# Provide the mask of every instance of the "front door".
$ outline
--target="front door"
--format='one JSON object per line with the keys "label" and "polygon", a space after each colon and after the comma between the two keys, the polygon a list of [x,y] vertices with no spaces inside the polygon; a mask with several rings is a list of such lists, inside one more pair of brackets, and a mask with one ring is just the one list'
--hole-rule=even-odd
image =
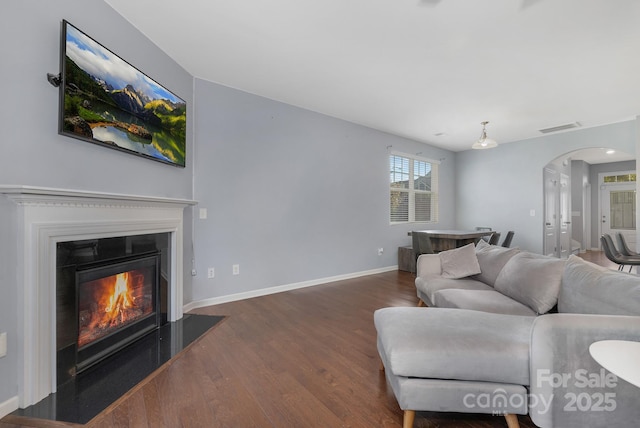
{"label": "front door", "polygon": [[[622,233],[629,247],[632,251],[636,251],[636,198],[635,181],[631,182],[621,182],[603,181],[601,185],[600,199],[601,203],[601,210],[600,217],[602,234],[610,234],[617,246],[616,234]],[[614,175],[608,173],[607,177],[613,177]],[[619,176],[623,176],[623,174],[615,173]]]}

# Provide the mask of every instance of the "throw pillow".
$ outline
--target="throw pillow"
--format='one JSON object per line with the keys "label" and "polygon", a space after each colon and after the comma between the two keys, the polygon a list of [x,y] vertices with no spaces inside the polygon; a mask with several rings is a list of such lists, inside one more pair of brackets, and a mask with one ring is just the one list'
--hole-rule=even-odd
{"label": "throw pillow", "polygon": [[480,240],[476,245],[476,254],[480,267],[481,273],[474,278],[484,283],[493,287],[499,274],[507,262],[514,256],[521,251],[517,248],[507,248],[488,244],[484,240]]}
{"label": "throw pillow", "polygon": [[490,247],[490,244],[486,241],[483,239],[479,239],[476,245],[476,251],[488,247]]}
{"label": "throw pillow", "polygon": [[454,279],[461,278],[481,273],[476,254],[474,244],[469,244],[465,246],[451,250],[449,250],[438,253],[440,258],[442,270],[441,277]]}
{"label": "throw pillow", "polygon": [[521,303],[528,306],[538,314],[544,314],[554,307],[558,300],[565,264],[565,260],[526,252],[521,252],[508,261],[498,276],[495,283],[495,289]]}

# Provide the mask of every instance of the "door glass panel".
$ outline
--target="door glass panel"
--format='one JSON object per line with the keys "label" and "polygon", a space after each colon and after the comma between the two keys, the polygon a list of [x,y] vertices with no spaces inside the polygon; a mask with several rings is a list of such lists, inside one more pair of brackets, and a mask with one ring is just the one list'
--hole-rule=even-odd
{"label": "door glass panel", "polygon": [[635,217],[636,219],[636,191],[610,191],[610,221],[611,229],[620,229],[635,230],[636,226]]}

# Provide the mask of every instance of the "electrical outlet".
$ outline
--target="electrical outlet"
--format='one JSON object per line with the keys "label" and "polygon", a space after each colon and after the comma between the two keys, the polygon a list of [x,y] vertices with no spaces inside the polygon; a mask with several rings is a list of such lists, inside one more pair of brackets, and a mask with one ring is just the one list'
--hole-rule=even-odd
{"label": "electrical outlet", "polygon": [[209,267],[207,273],[207,277],[210,279],[215,277],[215,271],[213,267]]}
{"label": "electrical outlet", "polygon": [[381,247],[382,248],[378,248],[378,255],[382,255],[384,251],[385,250]]}
{"label": "electrical outlet", "polygon": [[232,271],[233,275],[239,275],[239,264],[234,264],[232,267]]}
{"label": "electrical outlet", "polygon": [[202,219],[207,219],[208,213],[206,208],[200,208],[199,211],[199,218]]}
{"label": "electrical outlet", "polygon": [[7,334],[7,332],[0,333],[0,358],[5,357],[7,353]]}

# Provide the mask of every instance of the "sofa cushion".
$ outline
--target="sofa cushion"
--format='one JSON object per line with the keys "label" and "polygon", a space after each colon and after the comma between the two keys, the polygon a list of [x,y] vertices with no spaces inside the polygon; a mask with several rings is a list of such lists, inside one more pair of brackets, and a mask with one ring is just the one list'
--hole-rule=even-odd
{"label": "sofa cushion", "polygon": [[493,287],[500,272],[507,262],[521,250],[514,248],[507,248],[488,244],[481,239],[476,246],[476,254],[481,272],[473,278]]}
{"label": "sofa cushion", "polygon": [[559,312],[591,314],[622,315],[630,315],[635,316],[640,315],[640,277],[632,274],[610,270],[586,261],[572,254],[566,263],[562,279],[562,283],[558,305]]}
{"label": "sofa cushion", "polygon": [[479,266],[474,244],[469,244],[462,247],[450,250],[440,252],[439,254],[442,272],[441,276],[445,278],[451,278],[453,279],[462,278],[481,273],[480,266]]}
{"label": "sofa cushion", "polygon": [[455,279],[443,278],[440,276],[432,276],[430,277],[417,277],[415,281],[415,285],[417,289],[419,297],[428,305],[434,305],[435,293],[440,290],[449,289],[472,290],[493,290],[493,288],[477,280],[468,278]]}
{"label": "sofa cushion", "polygon": [[440,308],[454,308],[474,310],[493,313],[511,315],[515,315],[536,316],[535,312],[527,306],[511,298],[504,295],[492,288],[485,290],[474,290],[446,289],[438,291],[434,294],[433,305]]}
{"label": "sofa cushion", "polygon": [[528,306],[538,314],[544,314],[554,307],[557,302],[561,284],[565,261],[560,259],[527,252],[520,252],[508,261],[497,278],[495,284],[495,289],[504,294]]}
{"label": "sofa cushion", "polygon": [[378,335],[378,347],[386,364],[385,368],[397,376],[444,379],[473,380],[489,382],[501,382],[524,385],[529,385],[529,341],[531,326],[536,317],[526,317],[494,314],[460,309],[393,307],[376,310],[374,320]]}

